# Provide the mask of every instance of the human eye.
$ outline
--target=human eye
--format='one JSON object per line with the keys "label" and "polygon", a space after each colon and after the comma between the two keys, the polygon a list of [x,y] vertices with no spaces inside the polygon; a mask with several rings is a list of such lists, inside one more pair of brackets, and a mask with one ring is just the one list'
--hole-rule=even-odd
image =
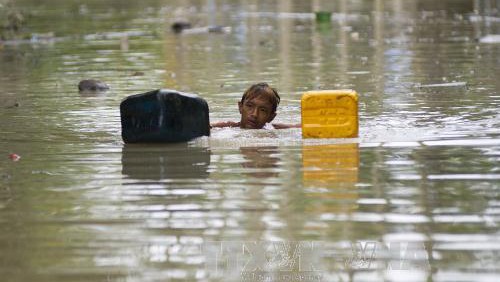
{"label": "human eye", "polygon": [[263,107],[258,110],[261,112],[266,114],[270,111],[266,108],[263,108]]}

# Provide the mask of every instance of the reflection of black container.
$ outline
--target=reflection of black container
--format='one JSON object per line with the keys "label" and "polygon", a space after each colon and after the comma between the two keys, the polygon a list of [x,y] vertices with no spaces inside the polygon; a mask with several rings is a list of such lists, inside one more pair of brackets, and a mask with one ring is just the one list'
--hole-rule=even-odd
{"label": "reflection of black container", "polygon": [[122,137],[125,143],[154,142],[180,142],[187,141],[200,136],[209,136],[210,134],[208,105],[205,100],[195,95],[183,93],[171,90],[157,90],[149,92],[130,96],[123,100],[120,107],[122,130]]}
{"label": "reflection of black container", "polygon": [[175,143],[177,144],[159,145],[143,145],[139,144],[125,145],[122,150],[122,174],[135,179],[184,179],[188,178],[199,179],[204,179],[209,176],[208,167],[210,164],[210,152],[207,148],[197,147],[189,147],[188,143]]}

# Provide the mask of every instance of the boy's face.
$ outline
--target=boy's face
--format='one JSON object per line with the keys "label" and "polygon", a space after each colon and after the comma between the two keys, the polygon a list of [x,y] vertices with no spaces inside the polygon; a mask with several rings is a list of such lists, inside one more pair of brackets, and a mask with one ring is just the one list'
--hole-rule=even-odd
{"label": "boy's face", "polygon": [[262,96],[256,96],[255,98],[249,99],[244,100],[244,102],[238,102],[239,110],[241,116],[240,127],[248,129],[258,129],[263,128],[265,124],[272,121],[277,114],[273,111],[273,105],[269,100]]}

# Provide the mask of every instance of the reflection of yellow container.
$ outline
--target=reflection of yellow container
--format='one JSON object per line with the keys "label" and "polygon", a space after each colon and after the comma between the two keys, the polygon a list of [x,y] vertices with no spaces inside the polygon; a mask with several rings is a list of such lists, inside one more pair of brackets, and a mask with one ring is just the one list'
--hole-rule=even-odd
{"label": "reflection of yellow container", "polygon": [[319,91],[309,91],[304,93],[301,100],[302,116],[302,132],[303,138],[353,138],[358,136],[358,96],[356,92],[352,90],[323,90]]}
{"label": "reflection of yellow container", "polygon": [[356,185],[358,181],[358,171],[359,161],[358,144],[330,144],[332,145],[303,146],[303,180],[304,188],[308,191],[305,196],[314,203],[309,209],[333,212],[347,212],[356,209],[358,196]]}
{"label": "reflection of yellow container", "polygon": [[304,180],[310,182],[321,185],[345,183],[356,183],[358,179],[358,169],[359,163],[358,148],[358,144],[329,144],[331,145],[303,146],[303,156]]}

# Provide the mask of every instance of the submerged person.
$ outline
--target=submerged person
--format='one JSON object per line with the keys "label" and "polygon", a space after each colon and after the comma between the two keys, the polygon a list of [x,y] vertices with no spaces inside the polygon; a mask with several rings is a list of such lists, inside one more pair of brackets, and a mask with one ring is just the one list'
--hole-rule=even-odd
{"label": "submerged person", "polygon": [[[239,127],[245,129],[260,129],[275,119],[277,107],[280,101],[280,97],[277,91],[266,83],[258,83],[249,87],[244,93],[241,99],[238,103],[238,106],[241,117],[240,122],[235,122],[231,121],[214,123],[210,127]],[[294,128],[302,126],[299,124],[275,124],[277,123],[271,125],[277,129]]]}

